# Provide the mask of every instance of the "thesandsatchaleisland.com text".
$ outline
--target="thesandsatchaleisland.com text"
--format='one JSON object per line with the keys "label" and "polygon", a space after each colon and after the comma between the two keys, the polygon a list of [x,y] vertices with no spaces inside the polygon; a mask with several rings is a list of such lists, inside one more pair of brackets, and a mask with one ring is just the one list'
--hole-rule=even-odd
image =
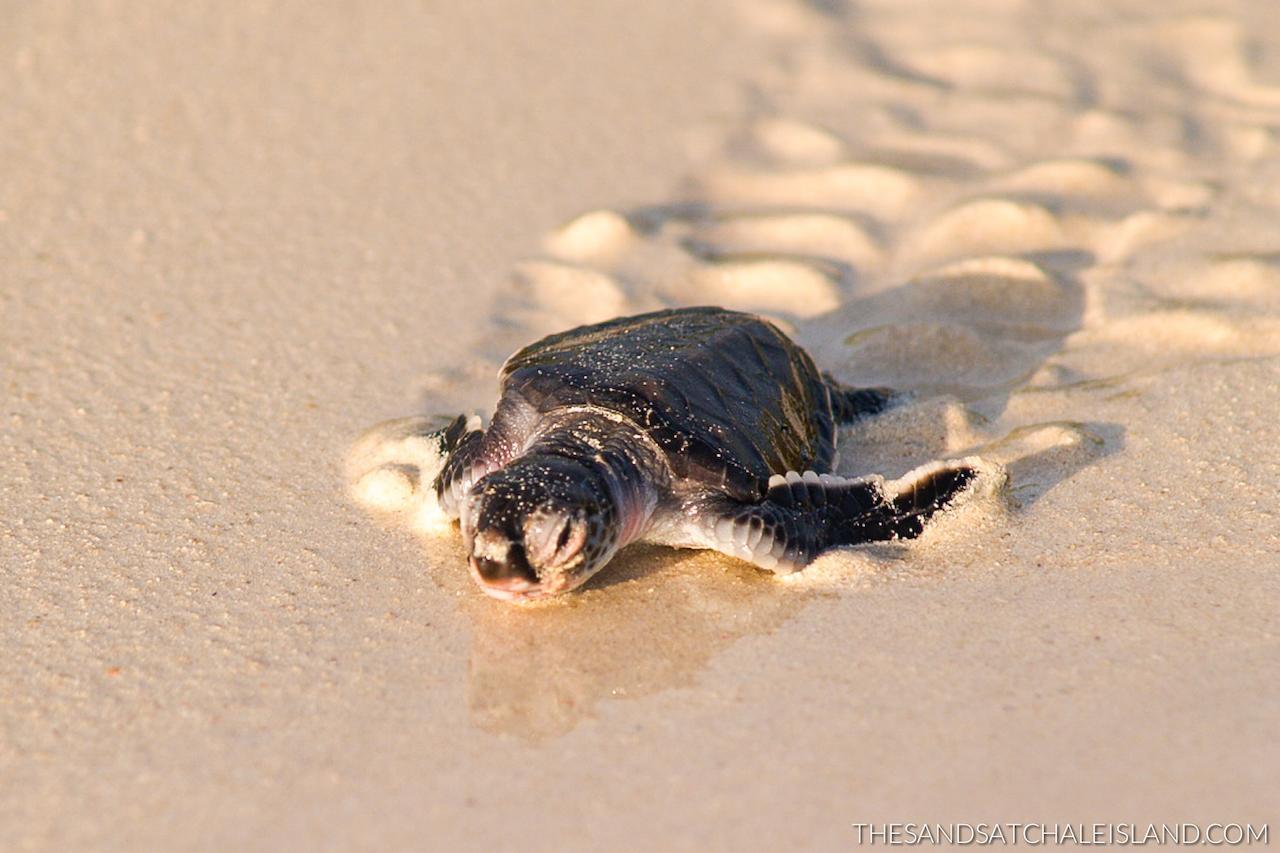
{"label": "thesandsatchaleisland.com text", "polygon": [[1268,845],[1270,824],[1229,823],[1047,823],[1027,822],[960,823],[853,823],[857,844],[905,846],[930,845],[1009,845],[1018,844],[1030,846],[1100,845],[1169,846],[1192,845],[1229,846]]}

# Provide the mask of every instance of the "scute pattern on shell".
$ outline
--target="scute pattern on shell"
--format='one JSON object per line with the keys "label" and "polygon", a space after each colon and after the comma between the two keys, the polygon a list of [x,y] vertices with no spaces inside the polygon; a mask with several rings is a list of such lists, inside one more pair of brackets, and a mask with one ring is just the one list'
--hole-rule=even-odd
{"label": "scute pattern on shell", "polygon": [[662,448],[675,476],[718,489],[739,500],[753,502],[763,497],[770,474],[792,470],[829,470],[834,454],[831,394],[809,356],[772,325],[753,315],[709,307],[660,311],[571,330],[546,338],[516,353],[504,365],[501,376],[504,397],[514,392],[541,413],[568,406],[590,406],[612,411],[634,422]]}

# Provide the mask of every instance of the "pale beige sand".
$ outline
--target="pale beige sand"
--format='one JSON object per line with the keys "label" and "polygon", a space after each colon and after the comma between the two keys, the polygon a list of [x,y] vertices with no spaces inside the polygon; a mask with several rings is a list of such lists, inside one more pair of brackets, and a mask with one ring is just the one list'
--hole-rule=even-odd
{"label": "pale beige sand", "polygon": [[[1266,821],[1280,808],[1280,518],[1280,21],[1268,2],[821,2],[559,3],[553,11],[507,2],[379,5],[376,14],[298,4],[9,4],[0,33],[0,291],[4,493],[0,498],[0,849],[603,849],[847,849],[853,821]],[[1007,467],[1007,491],[963,508],[913,544],[834,553],[786,583],[715,555],[638,548],[565,603],[522,609],[483,599],[466,580],[456,536],[421,537],[353,506],[344,487],[343,455],[363,428],[394,415],[487,408],[496,364],[513,346],[548,331],[645,307],[710,301],[768,312],[844,379],[912,387],[920,401],[848,434],[842,469],[896,476],[930,459],[975,453]]]}

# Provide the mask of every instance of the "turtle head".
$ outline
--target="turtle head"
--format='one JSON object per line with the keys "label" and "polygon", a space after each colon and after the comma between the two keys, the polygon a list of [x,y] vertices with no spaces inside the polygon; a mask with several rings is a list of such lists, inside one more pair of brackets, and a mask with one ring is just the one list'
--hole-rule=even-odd
{"label": "turtle head", "polygon": [[462,520],[471,573],[484,592],[500,599],[522,601],[559,594],[581,585],[604,565],[618,548],[619,530],[615,505],[601,474],[590,464],[562,457],[542,456],[523,458],[479,480],[468,494]]}

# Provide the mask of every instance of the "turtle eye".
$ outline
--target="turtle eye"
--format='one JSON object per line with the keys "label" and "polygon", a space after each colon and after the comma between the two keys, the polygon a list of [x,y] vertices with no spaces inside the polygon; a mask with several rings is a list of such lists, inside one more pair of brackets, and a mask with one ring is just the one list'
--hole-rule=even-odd
{"label": "turtle eye", "polygon": [[573,513],[537,513],[526,522],[524,542],[526,553],[537,565],[559,567],[572,560],[581,550],[587,539],[587,525],[584,519]]}

